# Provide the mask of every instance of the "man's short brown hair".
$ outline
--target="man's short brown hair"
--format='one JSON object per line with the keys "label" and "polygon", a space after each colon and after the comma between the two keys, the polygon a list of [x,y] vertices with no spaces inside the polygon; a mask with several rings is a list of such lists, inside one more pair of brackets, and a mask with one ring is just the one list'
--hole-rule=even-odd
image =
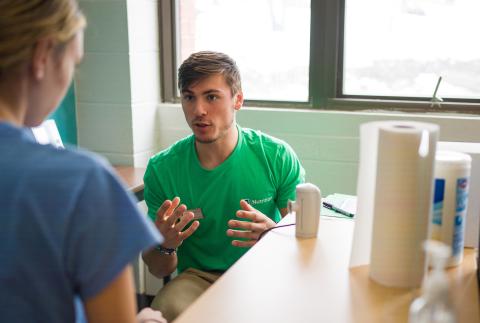
{"label": "man's short brown hair", "polygon": [[206,77],[217,74],[222,74],[231,90],[232,96],[241,90],[241,79],[239,70],[234,60],[224,53],[209,51],[201,51],[192,54],[180,65],[178,72],[178,87],[181,93],[194,83]]}

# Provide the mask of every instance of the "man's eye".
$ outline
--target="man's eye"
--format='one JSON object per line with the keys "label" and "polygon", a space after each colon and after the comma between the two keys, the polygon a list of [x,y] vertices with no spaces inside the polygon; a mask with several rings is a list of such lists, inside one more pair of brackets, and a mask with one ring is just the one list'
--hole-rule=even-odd
{"label": "man's eye", "polygon": [[183,95],[183,100],[188,101],[189,101],[193,100],[193,96],[191,95]]}
{"label": "man's eye", "polygon": [[210,101],[214,101],[218,99],[219,98],[215,95],[209,94],[211,95],[207,95],[207,100]]}

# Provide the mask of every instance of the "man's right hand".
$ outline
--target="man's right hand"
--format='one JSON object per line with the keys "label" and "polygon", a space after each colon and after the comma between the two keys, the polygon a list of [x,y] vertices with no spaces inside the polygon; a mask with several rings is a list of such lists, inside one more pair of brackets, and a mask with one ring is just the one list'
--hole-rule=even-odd
{"label": "man's right hand", "polygon": [[180,197],[176,197],[172,200],[165,200],[158,210],[155,224],[157,228],[164,237],[163,247],[168,248],[177,248],[187,238],[194,233],[199,226],[199,222],[195,221],[184,231],[185,226],[193,220],[194,216],[193,212],[186,212],[187,208],[184,204],[180,205]]}

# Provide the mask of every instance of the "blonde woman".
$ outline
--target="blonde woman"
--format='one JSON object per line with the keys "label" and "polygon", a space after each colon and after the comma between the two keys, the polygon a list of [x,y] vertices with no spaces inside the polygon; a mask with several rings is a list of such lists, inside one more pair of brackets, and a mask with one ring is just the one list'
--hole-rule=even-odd
{"label": "blonde woman", "polygon": [[[25,128],[39,125],[59,103],[70,84],[75,67],[82,59],[84,19],[74,0],[0,0],[0,287],[0,322],[72,322],[86,319],[90,322],[135,322],[136,316],[132,272],[129,263],[144,249],[158,244],[163,240],[154,227],[138,212],[133,198],[127,193],[106,164],[88,152],[57,149],[37,144],[32,140]],[[143,322],[165,322],[160,312],[147,309],[136,318]]]}

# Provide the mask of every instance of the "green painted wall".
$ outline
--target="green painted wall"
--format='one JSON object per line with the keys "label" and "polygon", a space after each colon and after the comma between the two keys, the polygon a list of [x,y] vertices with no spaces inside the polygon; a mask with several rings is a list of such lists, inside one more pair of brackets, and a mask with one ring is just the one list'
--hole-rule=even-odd
{"label": "green painted wall", "polygon": [[77,136],[76,115],[75,94],[73,82],[66,95],[60,105],[49,117],[50,119],[54,119],[56,123],[61,137],[64,144],[75,145],[77,144]]}

